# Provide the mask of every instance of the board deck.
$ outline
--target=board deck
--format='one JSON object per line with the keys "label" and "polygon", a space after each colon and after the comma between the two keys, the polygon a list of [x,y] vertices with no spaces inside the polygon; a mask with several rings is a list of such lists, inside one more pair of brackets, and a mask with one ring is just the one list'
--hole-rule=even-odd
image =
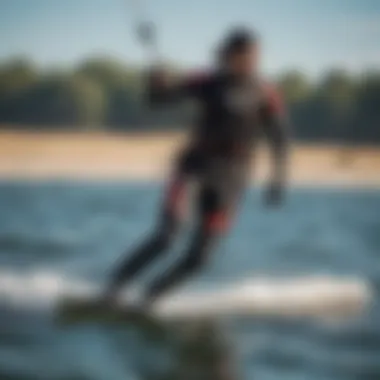
{"label": "board deck", "polygon": [[137,309],[128,308],[123,304],[116,304],[110,305],[100,301],[96,298],[86,298],[70,297],[66,296],[58,304],[56,310],[56,320],[61,327],[71,327],[80,325],[97,324],[110,327],[115,326],[120,326],[124,328],[132,328],[138,331],[146,338],[151,341],[166,343],[175,341],[180,344],[185,343],[189,332],[198,332],[194,335],[207,340],[203,331],[213,329],[218,325],[215,318],[185,318],[183,317],[166,319],[154,314]]}

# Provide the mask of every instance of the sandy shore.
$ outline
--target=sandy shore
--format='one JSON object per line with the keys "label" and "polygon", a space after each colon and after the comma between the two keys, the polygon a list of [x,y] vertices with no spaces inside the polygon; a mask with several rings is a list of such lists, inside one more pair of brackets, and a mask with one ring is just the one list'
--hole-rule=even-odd
{"label": "sandy shore", "polygon": [[[34,179],[107,180],[158,180],[166,176],[170,163],[170,158],[183,141],[183,135],[172,133],[140,134],[64,133],[20,132],[0,131],[0,179]],[[368,148],[356,148],[342,156],[342,150],[336,147],[312,146],[295,146],[292,150],[290,179],[295,186],[310,185],[316,186],[341,185],[360,187],[380,187],[380,149]],[[256,178],[263,179],[268,171],[268,160],[265,149],[260,154],[255,168]],[[347,159],[346,165],[342,165],[342,157]]]}

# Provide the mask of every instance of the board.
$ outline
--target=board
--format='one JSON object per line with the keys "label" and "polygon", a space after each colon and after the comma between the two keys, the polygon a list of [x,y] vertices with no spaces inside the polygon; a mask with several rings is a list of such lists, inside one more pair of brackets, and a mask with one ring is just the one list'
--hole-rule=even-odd
{"label": "board", "polygon": [[56,311],[56,319],[61,326],[65,326],[82,324],[95,323],[114,325],[119,324],[137,327],[153,334],[163,332],[165,328],[165,324],[160,320],[149,313],[135,308],[116,303],[114,304],[107,304],[97,298],[83,298],[65,296],[58,304]]}
{"label": "board", "polygon": [[145,378],[180,379],[184,378],[199,379],[207,379],[214,378],[216,372],[221,368],[226,371],[226,362],[231,370],[234,358],[231,354],[231,344],[226,338],[220,325],[214,319],[204,320],[199,320],[180,318],[180,322],[169,321],[139,310],[128,309],[122,304],[107,305],[95,298],[66,297],[60,301],[57,313],[61,324],[68,326],[96,323],[103,325],[119,323],[124,327],[129,326],[139,330],[146,342],[150,343],[154,342],[154,347],[162,352],[169,352],[171,357],[169,367],[163,372],[163,376],[158,377],[154,368],[154,376],[151,368],[144,366],[138,369]]}
{"label": "board", "polygon": [[127,307],[125,303],[120,302],[112,304],[107,304],[96,297],[80,297],[65,296],[57,305],[55,311],[56,321],[62,327],[71,327],[80,325],[97,324],[105,326],[120,326],[124,328],[132,328],[138,331],[146,338],[151,341],[153,340],[162,344],[189,345],[188,339],[189,335],[204,340],[209,340],[208,334],[204,331],[214,331],[218,325],[215,318],[188,318],[184,317],[168,319],[156,314],[136,308]]}

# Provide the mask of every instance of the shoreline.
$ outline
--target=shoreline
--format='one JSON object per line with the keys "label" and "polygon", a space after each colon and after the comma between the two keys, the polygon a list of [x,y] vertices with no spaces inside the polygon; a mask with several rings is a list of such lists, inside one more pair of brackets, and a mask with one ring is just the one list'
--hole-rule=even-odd
{"label": "shoreline", "polygon": [[[170,158],[180,147],[184,140],[184,134],[173,132],[132,133],[74,132],[37,132],[0,130],[0,180],[24,180],[43,181],[48,180],[91,181],[161,181],[166,177],[170,168]],[[294,145],[291,156],[290,178],[289,182],[292,187],[329,187],[380,188],[380,148],[366,147],[342,148],[328,145]],[[250,173],[255,185],[263,182],[270,170],[270,160],[266,149],[261,148]]]}

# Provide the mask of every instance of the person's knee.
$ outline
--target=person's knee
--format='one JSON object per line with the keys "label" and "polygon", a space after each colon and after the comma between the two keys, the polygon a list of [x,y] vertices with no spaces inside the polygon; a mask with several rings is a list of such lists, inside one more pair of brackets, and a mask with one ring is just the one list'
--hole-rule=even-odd
{"label": "person's knee", "polygon": [[175,235],[174,231],[168,230],[163,229],[156,232],[153,237],[153,243],[158,251],[161,251],[166,249],[170,247],[175,237]]}
{"label": "person's knee", "polygon": [[210,256],[219,235],[214,233],[210,233],[204,229],[200,231],[195,237],[185,258],[185,265],[189,271],[195,271],[207,265]]}

